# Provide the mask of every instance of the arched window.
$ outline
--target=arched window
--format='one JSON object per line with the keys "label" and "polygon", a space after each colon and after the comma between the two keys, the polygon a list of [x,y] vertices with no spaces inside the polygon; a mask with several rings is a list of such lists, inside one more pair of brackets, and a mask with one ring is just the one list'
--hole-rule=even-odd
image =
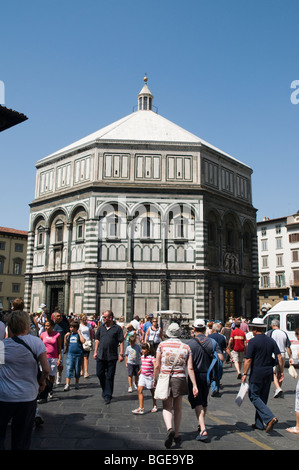
{"label": "arched window", "polygon": [[150,238],[151,236],[151,218],[149,217],[143,217],[142,221],[141,222],[141,236],[144,238]]}
{"label": "arched window", "polygon": [[55,242],[58,243],[62,243],[63,241],[63,235],[64,225],[62,220],[57,220],[55,224]]}
{"label": "arched window", "polygon": [[107,218],[108,230],[108,237],[114,237],[114,238],[119,236],[119,218],[115,213]]}
{"label": "arched window", "polygon": [[79,241],[84,241],[85,233],[85,221],[82,217],[78,217],[75,221],[76,229],[76,241],[81,242]]}

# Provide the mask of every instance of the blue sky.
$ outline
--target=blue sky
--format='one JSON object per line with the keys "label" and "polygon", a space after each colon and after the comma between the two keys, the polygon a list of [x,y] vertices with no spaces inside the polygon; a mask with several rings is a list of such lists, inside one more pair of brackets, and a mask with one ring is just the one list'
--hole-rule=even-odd
{"label": "blue sky", "polygon": [[143,84],[144,72],[149,76],[148,85],[154,96],[154,103],[161,115],[245,163],[253,169],[253,204],[258,210],[257,219],[282,217],[299,211],[298,183],[299,105],[291,103],[291,83],[299,78],[298,43],[299,1],[253,0],[247,2],[240,0],[149,0],[145,2],[134,0],[26,0],[12,0],[1,3],[0,54],[0,80],[5,84],[5,106],[26,114],[29,120],[0,134],[1,176],[1,203],[0,226],[28,230],[29,204],[34,200],[36,161],[131,113]]}

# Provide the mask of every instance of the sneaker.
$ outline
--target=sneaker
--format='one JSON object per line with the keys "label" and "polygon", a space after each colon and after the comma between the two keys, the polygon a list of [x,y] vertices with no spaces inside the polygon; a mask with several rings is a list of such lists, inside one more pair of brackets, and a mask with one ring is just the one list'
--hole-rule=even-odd
{"label": "sneaker", "polygon": [[69,391],[70,389],[70,385],[68,384],[66,384],[64,388],[64,391]]}
{"label": "sneaker", "polygon": [[51,399],[53,398],[53,392],[52,391],[48,393],[48,398]]}
{"label": "sneaker", "polygon": [[130,393],[133,391],[131,386],[130,388],[129,386],[128,391]]}
{"label": "sneaker", "polygon": [[144,408],[138,408],[134,410],[132,410],[133,415],[134,414],[144,414]]}
{"label": "sneaker", "polygon": [[281,396],[283,392],[281,388],[279,388],[275,390],[274,397],[275,398],[281,397]]}
{"label": "sneaker", "polygon": [[77,382],[75,385],[75,389],[79,389],[79,384]]}
{"label": "sneaker", "polygon": [[42,404],[47,403],[47,398],[43,398],[45,399],[38,399],[37,402],[38,404]]}
{"label": "sneaker", "polygon": [[56,380],[56,385],[57,385],[61,384],[61,378],[58,374]]}
{"label": "sneaker", "polygon": [[138,388],[136,384],[135,383],[133,384],[134,390],[138,390],[136,389]]}
{"label": "sneaker", "polygon": [[36,428],[37,427],[41,426],[44,422],[44,421],[40,415],[36,415],[34,420],[35,424]]}

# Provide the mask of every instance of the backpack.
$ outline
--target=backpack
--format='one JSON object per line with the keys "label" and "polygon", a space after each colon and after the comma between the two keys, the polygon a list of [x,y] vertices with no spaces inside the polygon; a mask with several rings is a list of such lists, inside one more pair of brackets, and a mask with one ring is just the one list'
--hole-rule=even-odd
{"label": "backpack", "polygon": [[207,377],[206,375],[208,387],[210,385],[211,381],[215,380],[218,375],[219,371],[219,360],[220,362],[218,355],[216,351],[217,342],[212,338],[210,338],[213,344],[213,353],[211,354],[207,351],[201,342],[198,338],[194,338],[200,345],[206,354],[210,357],[211,361],[209,368],[207,372]]}
{"label": "backpack", "polygon": [[[284,330],[279,330],[282,331],[286,336],[286,347],[291,347],[291,343],[287,334]],[[270,337],[272,337],[273,334],[275,330],[273,329],[268,331],[267,331],[266,335]]]}
{"label": "backpack", "polygon": [[34,336],[39,336],[38,331],[34,322],[31,316],[30,317],[30,328],[28,333]]}

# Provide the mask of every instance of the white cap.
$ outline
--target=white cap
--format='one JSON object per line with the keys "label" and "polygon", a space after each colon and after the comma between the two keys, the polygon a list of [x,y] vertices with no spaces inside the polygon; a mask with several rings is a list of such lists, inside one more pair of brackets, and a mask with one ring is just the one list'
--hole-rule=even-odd
{"label": "white cap", "polygon": [[206,326],[205,321],[204,319],[199,319],[195,320],[195,321],[193,325],[194,328],[202,328]]}

